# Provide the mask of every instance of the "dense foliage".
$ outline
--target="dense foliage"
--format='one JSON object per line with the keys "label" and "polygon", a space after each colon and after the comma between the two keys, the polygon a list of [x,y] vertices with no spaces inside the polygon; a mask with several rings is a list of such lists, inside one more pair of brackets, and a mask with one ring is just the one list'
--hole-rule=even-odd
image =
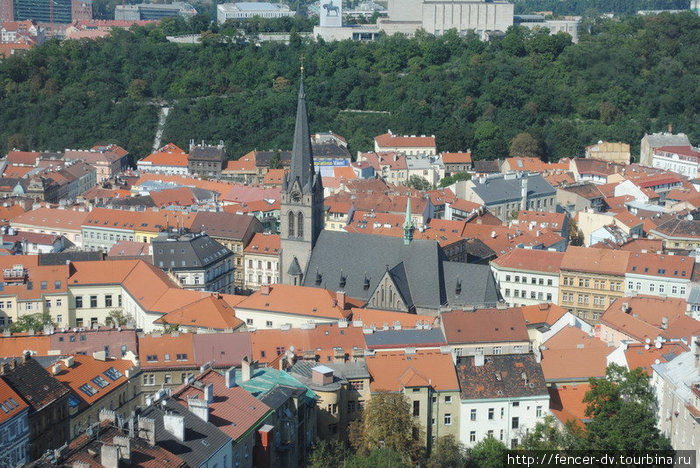
{"label": "dense foliage", "polygon": [[514,0],[516,13],[521,13],[539,11],[551,11],[556,15],[580,15],[588,13],[602,13],[613,12],[617,14],[635,14],[641,10],[680,10],[689,8],[690,0],[569,0],[565,1],[557,0]]}
{"label": "dense foliage", "polygon": [[568,35],[549,35],[512,27],[503,39],[489,43],[451,33],[438,38],[420,33],[416,38],[384,37],[376,43],[305,41],[293,33],[291,44],[265,43],[259,46],[242,44],[208,31],[203,46],[179,45],[167,42],[164,36],[209,27],[203,20],[194,25],[165,20],[162,25],[117,32],[103,40],[51,42],[0,63],[0,151],[12,147],[55,150],[90,146],[98,142],[118,142],[139,158],[149,153],[155,132],[158,104],[167,101],[172,108],[162,139],[186,147],[190,139],[226,142],[231,157],[236,158],[252,149],[290,148],[301,57],[304,57],[311,124],[313,131],[333,130],[348,138],[352,152],[371,149],[373,137],[389,128],[396,133],[436,134],[439,150],[456,151],[472,148],[475,158],[507,157],[513,138],[524,131],[536,140],[538,153],[547,160],[582,154],[584,146],[600,140],[626,141],[636,146],[645,132],[664,130],[670,125],[700,141],[700,19],[692,13],[595,21],[577,44],[572,44]]}

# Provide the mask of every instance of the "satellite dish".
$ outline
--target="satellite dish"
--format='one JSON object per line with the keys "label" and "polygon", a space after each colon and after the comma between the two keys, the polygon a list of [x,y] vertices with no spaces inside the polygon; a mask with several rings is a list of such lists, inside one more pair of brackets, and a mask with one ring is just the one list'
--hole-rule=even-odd
{"label": "satellite dish", "polygon": [[662,343],[657,341],[655,346],[656,346],[657,349],[661,349],[662,347]]}
{"label": "satellite dish", "polygon": [[650,349],[650,345],[649,344],[645,344],[645,350],[649,350]]}
{"label": "satellite dish", "polygon": [[651,342],[650,338],[646,338],[645,342],[648,344],[651,343]]}

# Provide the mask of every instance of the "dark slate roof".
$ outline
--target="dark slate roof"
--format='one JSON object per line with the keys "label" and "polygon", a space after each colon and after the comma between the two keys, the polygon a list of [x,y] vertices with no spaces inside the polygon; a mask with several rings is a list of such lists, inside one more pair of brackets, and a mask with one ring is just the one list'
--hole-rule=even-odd
{"label": "dark slate roof", "polygon": [[276,151],[269,150],[265,151],[255,151],[255,161],[256,167],[269,167],[272,158],[275,153],[279,152],[280,158],[280,162],[282,166],[290,166],[292,157],[292,152],[287,150],[281,151]]}
{"label": "dark slate roof", "polygon": [[[354,379],[369,378],[370,375],[365,362],[327,363],[321,364],[312,360],[299,360],[290,368],[289,372],[299,380],[313,390],[324,391],[336,391],[340,389],[342,385],[347,384],[347,379]],[[326,385],[320,385],[313,382],[312,375],[312,369],[322,365],[333,370],[333,382]]]}
{"label": "dark slate roof", "polygon": [[198,145],[193,147],[189,154],[189,160],[197,160],[220,161],[222,162],[226,160],[225,148],[217,146],[207,146],[209,145],[201,146]]}
{"label": "dark slate roof", "polygon": [[[312,252],[304,279],[304,286],[319,287],[334,290],[338,289],[341,275],[345,276],[345,292],[351,297],[368,300],[388,268],[392,269],[402,262],[406,277],[405,281],[411,294],[401,293],[404,297],[409,296],[415,305],[436,308],[443,303],[444,291],[442,282],[443,278],[441,265],[444,260],[444,256],[436,241],[430,240],[413,240],[409,245],[405,245],[402,238],[323,230],[320,235]],[[321,275],[321,284],[316,283],[317,273]],[[364,288],[365,278],[369,279],[369,286]]]}
{"label": "dark slate roof", "polygon": [[2,377],[4,381],[32,407],[33,411],[39,411],[46,406],[68,394],[70,390],[47,372],[36,360],[30,358],[25,362],[19,362],[15,369],[6,374]]}
{"label": "dark slate roof", "polygon": [[591,183],[581,183],[583,184],[571,185],[565,187],[560,189],[563,190],[574,193],[584,198],[589,200],[599,198],[605,198],[604,194],[600,190],[595,184]]}
{"label": "dark slate roof", "polygon": [[[185,234],[173,240],[169,240],[164,237],[160,237],[152,239],[154,265],[160,267],[160,261],[163,261],[163,268],[171,269],[176,271],[186,269],[201,269],[226,257],[232,255],[232,252],[215,240],[205,234],[201,235],[197,234]],[[171,266],[171,261],[175,261],[174,266]],[[185,266],[181,263],[185,260]],[[175,252],[170,254],[171,249]]]}
{"label": "dark slate roof", "polygon": [[150,195],[139,195],[139,196],[120,198],[110,198],[107,204],[112,207],[153,207],[157,206]]}
{"label": "dark slate roof", "polygon": [[497,160],[478,160],[473,162],[474,171],[480,173],[485,173],[492,172],[496,173],[500,172],[499,161]]}
{"label": "dark slate roof", "polygon": [[347,148],[339,145],[335,143],[312,143],[312,147],[314,156],[318,157],[329,158],[344,158],[350,160],[351,156]]}
{"label": "dark slate roof", "polygon": [[527,178],[527,188],[528,198],[555,195],[557,190],[549,184],[540,174],[523,174],[522,177],[518,177],[513,174],[490,176],[481,180],[477,179],[473,180],[474,184],[473,191],[487,204],[502,203],[512,201],[517,201],[521,199],[521,190],[523,179]]}
{"label": "dark slate roof", "polygon": [[652,229],[652,230],[667,236],[670,237],[678,237],[682,238],[691,237],[695,238],[700,237],[700,211],[695,211],[688,214],[677,216],[663,223]]}
{"label": "dark slate roof", "polygon": [[461,400],[508,398],[518,398],[531,396],[548,395],[544,377],[540,364],[536,362],[533,354],[514,354],[512,355],[502,355],[484,356],[485,361],[483,366],[474,366],[474,356],[462,358],[457,366],[457,373],[461,389]]}
{"label": "dark slate roof", "polygon": [[691,143],[686,135],[682,133],[678,134],[660,133],[655,133],[653,134],[645,135],[650,146],[654,148],[665,146],[690,146]]}
{"label": "dark slate roof", "polygon": [[447,302],[451,307],[495,307],[500,299],[500,294],[494,278],[488,265],[472,264],[456,262],[443,262],[445,282],[445,290]]}
{"label": "dark slate roof", "polygon": [[80,251],[65,251],[60,253],[47,253],[39,254],[38,264],[41,266],[50,265],[65,265],[67,261],[75,262],[80,261],[99,261],[104,260],[105,256],[102,252]]}
{"label": "dark slate roof", "polygon": [[474,257],[476,262],[487,261],[496,258],[496,252],[492,249],[480,239],[476,238],[466,240],[465,246],[468,257]]}
{"label": "dark slate roof", "polygon": [[430,345],[435,346],[441,346],[447,344],[441,329],[439,328],[433,328],[431,329],[380,330],[373,333],[364,335],[367,347],[371,349],[378,348],[413,347],[417,347]]}
{"label": "dark slate roof", "polygon": [[[475,305],[489,305],[493,307],[498,301],[498,292],[490,269],[486,266],[461,263],[447,262],[437,242],[430,240],[414,240],[406,246],[401,238],[324,230],[320,235],[313,250],[303,282],[304,286],[317,287],[334,290],[340,289],[341,273],[345,278],[344,291],[351,297],[368,301],[388,269],[391,277],[407,305],[435,309],[454,300],[456,306]],[[456,278],[462,278],[462,292],[458,297],[455,292]],[[321,283],[316,282],[320,274]],[[369,285],[365,288],[365,277]]]}
{"label": "dark slate roof", "polygon": [[243,240],[251,224],[259,226],[257,231],[261,231],[262,227],[257,219],[253,216],[241,214],[234,214],[222,212],[198,212],[195,217],[192,223],[193,229],[200,229],[203,225],[203,230],[211,236],[218,238],[224,238],[239,241]]}
{"label": "dark slate roof", "polygon": [[311,193],[316,190],[322,190],[322,184],[320,173],[315,173],[313,161],[313,154],[311,144],[307,110],[306,105],[304,85],[302,79],[299,90],[298,101],[290,169],[288,176],[283,185],[283,191],[287,189],[293,189],[294,183],[298,183],[298,188],[305,193]]}
{"label": "dark slate roof", "polygon": [[[141,413],[141,417],[154,419],[156,431],[156,445],[178,456],[187,462],[188,466],[197,467],[209,459],[226,444],[231,443],[231,438],[215,426],[204,421],[190,412],[187,408],[168,398],[164,407],[160,403],[149,406]],[[164,411],[174,414],[184,416],[185,426],[185,439],[182,443],[164,428],[163,419]]]}
{"label": "dark slate roof", "polygon": [[259,399],[264,403],[271,408],[275,410],[282,406],[285,402],[291,398],[300,398],[304,396],[305,392],[304,388],[295,387],[284,385],[277,385]]}

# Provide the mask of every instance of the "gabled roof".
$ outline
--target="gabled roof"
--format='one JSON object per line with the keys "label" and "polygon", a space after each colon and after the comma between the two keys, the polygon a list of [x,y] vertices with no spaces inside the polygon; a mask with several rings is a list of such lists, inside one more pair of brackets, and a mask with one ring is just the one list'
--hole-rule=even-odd
{"label": "gabled roof", "polygon": [[243,252],[258,255],[269,255],[278,257],[281,253],[281,243],[279,234],[256,233],[245,248]]}
{"label": "gabled roof", "polygon": [[461,396],[462,400],[518,398],[547,395],[547,390],[541,366],[536,361],[532,354],[513,354],[511,355],[501,355],[485,356],[483,365],[476,365],[474,356],[469,356],[461,360],[457,367],[457,373],[461,389]]}
{"label": "gabled roof", "polygon": [[541,364],[545,379],[549,382],[586,381],[591,377],[601,377],[605,376],[607,365],[607,356],[614,350],[600,339],[590,336],[577,327],[567,326],[546,341],[542,350],[542,357]]}
{"label": "gabled roof", "polygon": [[[662,327],[665,316],[667,325],[680,318],[685,316],[686,308],[686,303],[685,299],[672,298],[668,297],[664,298],[654,296],[639,295],[635,296],[616,299],[606,310],[600,318],[600,323],[619,331],[642,343],[647,339],[654,340],[664,332]],[[623,304],[629,306],[623,311]]]}
{"label": "gabled roof", "polygon": [[659,254],[653,253],[631,252],[629,258],[627,265],[627,273],[659,277],[683,279],[690,280],[695,263],[695,258],[678,255]]}
{"label": "gabled roof", "polygon": [[242,326],[243,322],[235,316],[234,310],[221,297],[210,295],[197,301],[185,305],[168,313],[155,321],[157,322],[186,327],[196,327],[200,329],[213,330],[234,330]]}
{"label": "gabled roof", "polygon": [[426,350],[419,350],[412,354],[401,352],[383,352],[364,358],[372,379],[370,386],[372,392],[388,391],[397,392],[410,387],[431,387],[437,391],[458,391],[459,387],[453,361],[450,353],[444,354],[438,351]]}
{"label": "gabled roof", "polygon": [[255,228],[259,223],[255,216],[234,214],[219,212],[199,211],[192,222],[192,227],[198,230],[200,228],[210,236],[215,238],[230,239],[238,241],[244,240],[246,235],[251,228]]}
{"label": "gabled roof", "polygon": [[561,423],[565,424],[569,421],[575,421],[578,426],[583,428],[585,423],[591,419],[585,415],[587,404],[583,402],[584,395],[590,390],[590,384],[580,384],[576,385],[568,385],[552,386],[548,388],[550,396],[550,410]]}
{"label": "gabled roof", "polygon": [[472,189],[484,203],[488,205],[521,200],[522,196],[522,187],[523,181],[527,180],[527,197],[538,197],[556,194],[556,190],[539,174],[523,174],[517,177],[511,174],[491,176],[481,179],[472,179],[473,185]]}
{"label": "gabled roof", "polygon": [[538,324],[545,324],[552,326],[568,312],[565,309],[555,304],[548,303],[534,305],[521,307],[522,312],[527,326],[532,326]]}
{"label": "gabled roof", "polygon": [[0,408],[3,410],[0,413],[0,424],[4,424],[7,421],[22,413],[26,409],[30,406],[4,381],[0,378]]}
{"label": "gabled roof", "polygon": [[472,162],[472,157],[470,152],[460,152],[454,153],[446,152],[441,154],[442,158],[444,164],[468,164]]}
{"label": "gabled roof", "polygon": [[[134,367],[134,363],[130,360],[122,359],[108,359],[104,361],[95,359],[91,356],[73,355],[74,363],[72,367],[61,366],[61,372],[55,375],[56,379],[71,389],[73,397],[77,397],[80,403],[69,403],[70,406],[81,406],[82,409],[93,404],[130,380],[126,376],[127,370]],[[48,366],[46,371],[51,372],[53,367]]]}
{"label": "gabled roof", "polygon": [[588,248],[584,247],[570,246],[565,253],[560,266],[562,270],[576,271],[615,275],[619,275],[623,276],[626,272],[628,260],[630,253],[626,251],[619,251],[607,249]]}
{"label": "gabled roof", "polygon": [[16,216],[10,221],[13,226],[30,226],[40,228],[55,230],[71,230],[80,231],[81,227],[85,220],[91,213],[85,211],[61,209],[54,209],[45,207],[41,207],[34,210],[23,213]]}
{"label": "gabled roof", "polygon": [[396,147],[400,148],[421,147],[434,148],[436,144],[434,136],[403,136],[395,135],[389,132],[375,137],[375,142],[381,147]]}
{"label": "gabled roof", "polygon": [[449,344],[493,343],[506,342],[517,342],[528,341],[528,334],[524,317],[521,308],[511,308],[509,309],[479,309],[472,311],[455,310],[441,314],[441,320],[446,339]]}
{"label": "gabled roof", "polygon": [[669,362],[681,354],[689,351],[688,346],[680,342],[668,342],[662,343],[660,347],[653,345],[649,346],[641,343],[633,343],[627,344],[624,353],[628,368],[631,370],[641,368],[647,375],[652,376],[652,364]]}
{"label": "gabled roof", "polygon": [[166,166],[182,168],[186,168],[188,165],[188,155],[183,152],[166,152],[158,151],[160,152],[153,153],[142,159],[137,162],[137,165],[152,166]]}
{"label": "gabled roof", "polygon": [[352,318],[353,322],[361,321],[364,328],[374,326],[380,329],[385,326],[392,327],[398,323],[403,328],[416,328],[416,324],[432,324],[437,318],[433,316],[413,314],[400,312],[367,308],[352,308]]}
{"label": "gabled roof", "polygon": [[326,318],[332,320],[347,318],[351,313],[351,308],[365,304],[361,301],[355,300],[347,297],[345,307],[341,308],[337,303],[336,294],[324,289],[280,284],[270,285],[269,293],[260,289],[239,303],[235,309],[242,309],[274,312],[292,315],[308,316],[320,319]]}
{"label": "gabled roof", "polygon": [[[196,377],[196,381],[204,386],[213,384],[213,400],[209,405],[209,423],[215,426],[233,439],[235,443],[252,429],[256,429],[261,420],[270,412],[271,408],[240,386],[227,387],[224,376],[210,369]],[[188,399],[192,398],[202,400],[204,399],[204,390],[193,384],[189,384],[177,390],[172,396],[184,406],[188,406]]]}
{"label": "gabled roof", "polygon": [[420,329],[378,330],[364,335],[367,348],[376,350],[402,348],[408,347],[427,348],[435,348],[447,344],[440,328],[432,328],[428,329]]}
{"label": "gabled roof", "polygon": [[536,249],[528,249],[516,248],[492,261],[492,263],[500,267],[516,269],[521,270],[536,271],[544,273],[558,274],[560,270],[560,266],[564,257],[564,252],[558,252]]}
{"label": "gabled roof", "polygon": [[71,391],[55,378],[50,375],[35,359],[29,358],[25,362],[21,362],[16,365],[15,369],[1,377],[12,389],[16,393],[32,407],[31,411],[38,412],[48,405],[67,395]]}

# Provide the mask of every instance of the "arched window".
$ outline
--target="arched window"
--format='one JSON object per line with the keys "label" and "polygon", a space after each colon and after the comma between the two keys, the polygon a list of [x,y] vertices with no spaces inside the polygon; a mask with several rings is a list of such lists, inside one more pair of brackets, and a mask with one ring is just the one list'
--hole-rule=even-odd
{"label": "arched window", "polygon": [[295,230],[294,229],[295,218],[294,213],[290,211],[288,214],[288,236],[290,237],[294,237]]}
{"label": "arched window", "polygon": [[304,228],[303,230],[304,222],[304,218],[303,213],[299,212],[298,215],[297,227],[297,231],[298,237],[303,237],[304,235]]}

